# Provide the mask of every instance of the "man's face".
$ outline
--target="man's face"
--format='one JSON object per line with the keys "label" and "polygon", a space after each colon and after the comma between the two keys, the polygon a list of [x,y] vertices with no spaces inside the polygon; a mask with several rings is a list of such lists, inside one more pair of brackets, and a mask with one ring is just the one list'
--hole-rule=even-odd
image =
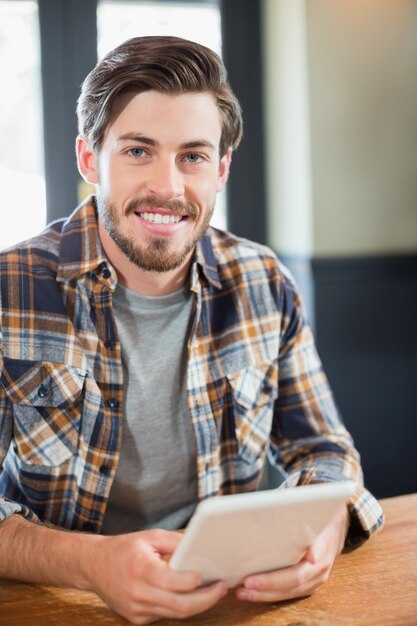
{"label": "man's face", "polygon": [[214,206],[216,193],[222,189],[227,178],[231,155],[231,150],[220,160],[219,151],[221,129],[220,114],[212,96],[207,93],[168,95],[153,91],[137,94],[125,94],[116,101],[98,156],[91,156],[97,179],[97,197],[99,220],[104,227],[101,231],[105,238],[109,236],[117,245],[117,255],[121,252],[138,267],[147,271],[165,272],[181,267],[189,260],[196,243],[208,226]]}

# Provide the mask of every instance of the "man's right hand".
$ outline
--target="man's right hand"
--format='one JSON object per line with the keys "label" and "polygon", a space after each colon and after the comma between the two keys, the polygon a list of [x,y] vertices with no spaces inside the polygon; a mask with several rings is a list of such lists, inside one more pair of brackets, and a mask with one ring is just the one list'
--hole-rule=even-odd
{"label": "man's right hand", "polygon": [[227,592],[227,586],[223,581],[201,588],[201,575],[195,572],[176,572],[169,567],[164,557],[171,554],[182,539],[179,533],[162,530],[150,530],[109,537],[98,537],[91,554],[88,550],[85,556],[87,587],[98,594],[109,607],[135,624],[149,624],[161,618],[181,619],[203,612],[218,602]]}
{"label": "man's right hand", "polygon": [[220,582],[201,588],[201,576],[194,572],[178,572],[169,568],[167,560],[181,540],[181,534],[163,530],[152,530],[114,536],[100,536],[91,534],[58,530],[27,521],[17,514],[0,523],[0,577],[29,582],[71,587],[96,592],[109,607],[135,624],[142,625],[152,623],[163,617],[179,619],[200,613],[212,607],[227,591],[226,583]]}

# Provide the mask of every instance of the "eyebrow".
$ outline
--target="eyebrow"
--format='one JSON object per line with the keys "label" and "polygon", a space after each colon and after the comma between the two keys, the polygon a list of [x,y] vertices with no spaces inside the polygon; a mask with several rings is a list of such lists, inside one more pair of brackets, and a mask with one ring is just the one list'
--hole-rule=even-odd
{"label": "eyebrow", "polygon": [[[159,146],[159,142],[147,136],[142,134],[132,133],[126,133],[118,137],[118,142],[128,141],[132,141],[155,147]],[[202,139],[199,139],[188,142],[186,142],[180,145],[180,149],[184,150],[189,149],[201,148],[202,147],[208,148],[213,151],[217,150],[214,144],[206,140]]]}
{"label": "eyebrow", "polygon": [[199,148],[203,147],[208,148],[213,151],[216,151],[216,147],[210,142],[206,140],[200,139],[201,140],[197,140],[188,142],[181,144],[180,148],[183,149],[190,149]]}

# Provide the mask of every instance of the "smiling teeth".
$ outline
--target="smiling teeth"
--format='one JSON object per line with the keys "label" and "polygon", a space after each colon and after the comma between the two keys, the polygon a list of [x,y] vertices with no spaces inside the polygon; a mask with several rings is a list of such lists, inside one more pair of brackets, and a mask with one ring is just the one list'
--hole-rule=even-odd
{"label": "smiling teeth", "polygon": [[168,214],[163,215],[158,213],[149,213],[145,212],[139,214],[143,219],[149,222],[157,224],[174,224],[180,222],[183,216],[177,215],[166,215]]}

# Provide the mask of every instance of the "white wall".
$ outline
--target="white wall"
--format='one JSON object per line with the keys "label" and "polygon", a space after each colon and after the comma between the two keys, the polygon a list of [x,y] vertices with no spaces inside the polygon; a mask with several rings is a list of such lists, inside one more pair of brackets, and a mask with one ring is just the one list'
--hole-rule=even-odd
{"label": "white wall", "polygon": [[315,256],[327,256],[417,252],[417,2],[413,0],[264,0],[264,12],[267,137],[268,187],[271,239],[270,243],[281,252],[297,254],[311,250]]}
{"label": "white wall", "polygon": [[266,133],[266,153],[268,213],[268,227],[269,243],[274,249],[286,254],[309,255],[313,252],[312,193],[311,180],[310,131],[307,55],[304,0],[264,0],[263,12],[264,48],[264,66]]}

